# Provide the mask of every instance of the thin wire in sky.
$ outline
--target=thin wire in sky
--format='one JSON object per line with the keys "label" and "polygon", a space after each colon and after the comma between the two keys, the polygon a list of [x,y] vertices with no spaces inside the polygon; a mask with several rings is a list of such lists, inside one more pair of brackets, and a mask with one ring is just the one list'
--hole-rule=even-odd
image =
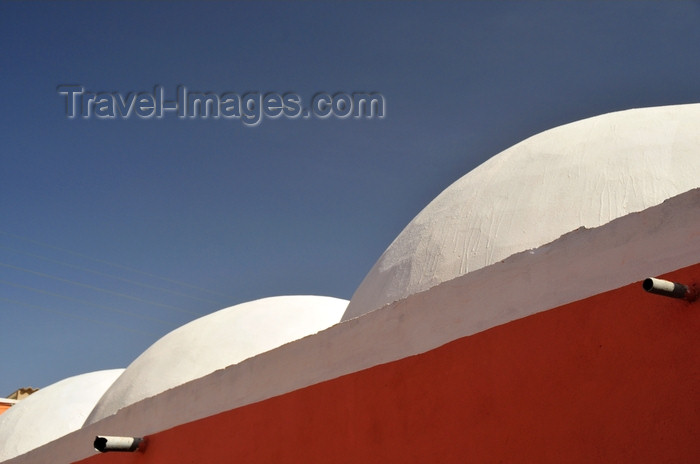
{"label": "thin wire in sky", "polygon": [[36,254],[22,251],[0,245],[0,248],[11,252],[28,256],[68,267],[82,271],[111,278],[138,286],[171,294],[184,297],[203,302],[224,305],[219,301],[217,301],[201,298],[165,288],[146,284],[89,268],[50,258]]}
{"label": "thin wire in sky", "polygon": [[2,297],[0,297],[0,300],[5,302],[24,307],[57,314],[70,317],[99,325],[103,327],[110,327],[131,332],[140,335],[146,335],[150,337],[153,335],[144,331],[128,327],[111,322],[105,322],[89,318],[66,311],[53,309],[37,305],[27,303]]}
{"label": "thin wire in sky", "polygon": [[0,234],[16,238],[45,247],[54,249],[100,263],[105,264],[143,275],[197,290],[228,299],[234,299],[234,297],[218,292],[184,282],[142,271],[131,267],[101,259],[68,249],[56,246],[19,235],[7,232],[0,229]]}
{"label": "thin wire in sky", "polygon": [[132,312],[104,305],[98,304],[85,300],[40,289],[0,279],[0,283],[18,288],[24,289],[30,291],[81,303],[90,306],[117,313],[119,313],[130,316],[149,320],[170,326],[174,325],[174,323],[170,322],[144,314]]}
{"label": "thin wire in sky", "polygon": [[126,294],[105,289],[84,283],[71,280],[45,273],[25,268],[2,262],[0,262],[0,266],[32,274],[51,279],[94,290],[100,292],[129,299],[135,301],[178,311],[187,314],[198,316],[202,316],[204,314],[191,311],[175,306],[156,302],[136,297]]}

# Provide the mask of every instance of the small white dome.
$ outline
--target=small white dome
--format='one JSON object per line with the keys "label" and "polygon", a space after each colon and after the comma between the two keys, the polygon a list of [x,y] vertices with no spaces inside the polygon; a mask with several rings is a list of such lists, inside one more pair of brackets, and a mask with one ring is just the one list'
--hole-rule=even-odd
{"label": "small white dome", "polygon": [[86,418],[102,395],[124,370],[115,369],[89,373],[68,378],[41,389],[30,396],[18,402],[0,416],[0,462],[25,453],[81,428]]}
{"label": "small white dome", "polygon": [[498,262],[516,253],[544,245],[577,228],[593,228],[625,215],[654,206],[671,197],[700,186],[700,104],[630,110],[607,114],[562,126],[534,136],[493,157],[448,187],[414,218],[381,256],[353,295],[343,320],[351,319],[464,274]]}
{"label": "small white dome", "polygon": [[164,391],[298,339],[325,329],[339,321],[348,304],[347,300],[317,296],[281,296],[262,299],[233,306],[197,319],[165,335],[132,362],[97,404],[85,423],[89,425],[115,413],[120,409],[146,398],[154,396]]}

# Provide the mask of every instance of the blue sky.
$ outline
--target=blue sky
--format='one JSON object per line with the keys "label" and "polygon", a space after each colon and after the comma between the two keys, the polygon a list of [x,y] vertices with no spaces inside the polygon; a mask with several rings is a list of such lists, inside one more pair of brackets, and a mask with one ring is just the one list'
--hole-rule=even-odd
{"label": "blue sky", "polygon": [[[483,161],[525,138],[552,127],[610,111],[700,101],[700,2],[518,2],[426,2],[300,3],[152,2],[0,3],[0,67],[3,87],[0,123],[0,309],[2,316],[0,397],[26,385],[44,387],[63,378],[95,370],[124,367],[162,335],[200,315],[256,298],[287,294],[316,294],[349,298],[378,257],[405,226],[440,191]],[[383,119],[265,119],[255,128],[230,119],[66,118],[64,98],[55,90],[61,84],[77,84],[96,92],[149,92],[158,84],[173,98],[178,85],[205,92],[295,92],[307,103],[317,92],[380,92],[387,104]]]}

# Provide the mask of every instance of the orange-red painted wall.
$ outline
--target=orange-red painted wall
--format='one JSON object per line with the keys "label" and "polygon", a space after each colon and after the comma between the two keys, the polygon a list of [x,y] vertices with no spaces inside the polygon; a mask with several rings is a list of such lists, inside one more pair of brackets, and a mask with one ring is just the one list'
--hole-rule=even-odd
{"label": "orange-red painted wall", "polygon": [[[82,464],[153,463],[163,464],[344,463],[496,463],[500,462],[543,463],[700,463],[700,302],[692,304],[645,293],[637,283],[500,326],[453,342],[429,352],[359,372],[151,435],[145,453],[110,453],[83,460]],[[671,280],[700,283],[700,264],[667,275]]]}
{"label": "orange-red painted wall", "polygon": [[12,404],[0,402],[0,414],[1,414],[8,410],[12,405]]}

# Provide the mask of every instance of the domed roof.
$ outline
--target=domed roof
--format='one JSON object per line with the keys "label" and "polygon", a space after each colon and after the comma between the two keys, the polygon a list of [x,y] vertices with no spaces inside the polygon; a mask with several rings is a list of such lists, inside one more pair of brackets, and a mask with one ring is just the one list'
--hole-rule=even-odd
{"label": "domed roof", "polygon": [[464,274],[498,262],[516,253],[544,245],[577,228],[593,228],[630,213],[641,211],[700,185],[700,104],[630,110],[607,114],[562,126],[536,135],[496,155],[449,186],[412,220],[382,255],[353,295],[343,320],[356,317]]}
{"label": "domed roof", "polygon": [[123,368],[93,372],[68,378],[41,389],[30,396],[18,402],[0,416],[0,462],[23,454],[81,428],[86,418],[102,395],[123,371]]}
{"label": "domed roof", "polygon": [[119,409],[177,386],[239,362],[287,343],[325,329],[339,321],[349,301],[335,298],[316,296],[281,296],[266,298],[241,304],[221,310],[195,320],[171,332],[160,339],[133,361],[100,400],[86,421],[86,425],[116,413]]}

